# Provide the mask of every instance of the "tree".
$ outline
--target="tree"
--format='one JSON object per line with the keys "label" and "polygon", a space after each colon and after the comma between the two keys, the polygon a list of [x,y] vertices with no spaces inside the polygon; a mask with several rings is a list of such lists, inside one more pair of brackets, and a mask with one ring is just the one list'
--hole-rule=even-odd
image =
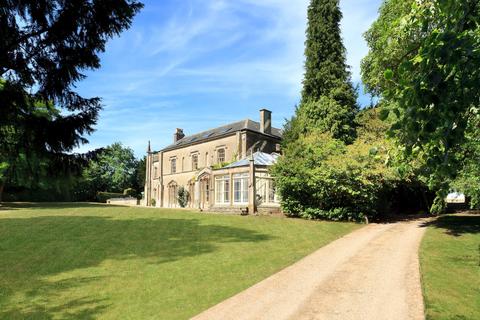
{"label": "tree", "polygon": [[177,198],[179,205],[183,208],[185,208],[187,206],[189,198],[189,193],[182,185],[178,190],[177,194]]}
{"label": "tree", "polygon": [[97,153],[96,157],[90,160],[88,167],[84,170],[83,174],[84,182],[92,195],[100,191],[105,192],[122,192],[126,189],[135,185],[136,181],[136,171],[138,166],[138,162],[135,158],[133,151],[129,148],[123,147],[121,143],[115,143],[101,150]]}
{"label": "tree", "polygon": [[458,175],[452,184],[452,188],[458,191],[464,192],[470,201],[470,207],[473,209],[480,209],[480,161],[477,159],[480,159],[480,113],[477,113],[473,120],[469,124],[466,134],[466,142],[463,146],[460,162],[461,164],[461,168]]}
{"label": "tree", "polygon": [[348,143],[353,141],[355,134],[355,115],[357,111],[356,99],[357,95],[351,83],[349,68],[346,63],[346,51],[342,41],[340,29],[340,22],[342,18],[338,0],[312,0],[308,9],[308,22],[305,54],[306,58],[305,67],[305,74],[303,82],[302,101],[296,113],[297,121],[293,121],[303,128],[303,133],[314,130],[319,130],[330,133],[333,137]]}
{"label": "tree", "polygon": [[[367,40],[371,50],[363,65],[363,76],[369,90],[379,93],[387,106],[384,118],[389,115],[393,121],[390,133],[398,141],[403,162],[420,162],[418,173],[425,178],[430,188],[438,193],[431,212],[439,212],[443,210],[445,197],[449,190],[450,184],[461,167],[461,157],[462,147],[466,142],[466,130],[470,122],[478,110],[480,74],[480,5],[477,0],[424,0],[412,2],[409,7],[403,5],[397,0],[390,0],[385,3],[378,19],[367,34]],[[386,50],[382,50],[382,43],[388,44]],[[378,75],[383,70],[384,80]],[[399,5],[402,9],[393,14]]]}
{"label": "tree", "polygon": [[146,157],[142,157],[137,163],[137,165],[135,175],[136,179],[135,180],[135,189],[139,191],[139,195],[144,190],[146,179],[145,181],[146,173]]}
{"label": "tree", "polygon": [[283,150],[284,154],[271,171],[276,178],[276,184],[282,199],[282,208],[289,216],[298,216],[311,219],[346,220],[362,220],[365,216],[370,217],[384,213],[389,205],[386,194],[395,184],[397,176],[393,170],[387,166],[390,148],[389,142],[385,140],[386,124],[378,118],[378,113],[376,109],[370,109],[360,113],[357,120],[359,124],[357,139],[351,144],[347,145],[343,142],[319,131],[303,135],[294,143],[290,144]]}
{"label": "tree", "polygon": [[[1,5],[0,16],[0,98],[1,103],[0,136],[1,160],[0,195],[6,180],[15,174],[15,160],[22,154],[28,159],[36,158],[47,158],[51,161],[50,166],[59,165],[56,171],[65,167],[64,160],[71,161],[65,152],[69,152],[77,145],[88,142],[83,135],[91,133],[101,107],[99,98],[83,98],[73,90],[75,83],[85,78],[83,70],[100,68],[99,53],[104,51],[107,40],[118,34],[130,26],[134,16],[142,6],[139,2],[132,0],[65,1],[55,0],[31,0],[23,1],[7,0]],[[38,110],[43,108],[47,109],[48,116]],[[54,107],[62,112],[53,112]]]}

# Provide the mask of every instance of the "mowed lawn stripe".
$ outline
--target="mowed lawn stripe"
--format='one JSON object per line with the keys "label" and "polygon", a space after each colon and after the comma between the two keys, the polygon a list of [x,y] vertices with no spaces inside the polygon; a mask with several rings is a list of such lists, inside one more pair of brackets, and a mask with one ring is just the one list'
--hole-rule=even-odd
{"label": "mowed lawn stripe", "polygon": [[17,205],[6,204],[0,212],[0,319],[92,319],[186,319],[233,295],[291,264],[322,246],[362,226],[351,223],[318,222],[274,217],[247,217],[202,213],[178,210],[118,207],[90,204],[39,204]]}
{"label": "mowed lawn stripe", "polygon": [[456,319],[480,319],[480,215],[448,215],[441,217],[430,223],[421,245],[420,257],[422,276],[422,281],[427,319],[431,320]]}

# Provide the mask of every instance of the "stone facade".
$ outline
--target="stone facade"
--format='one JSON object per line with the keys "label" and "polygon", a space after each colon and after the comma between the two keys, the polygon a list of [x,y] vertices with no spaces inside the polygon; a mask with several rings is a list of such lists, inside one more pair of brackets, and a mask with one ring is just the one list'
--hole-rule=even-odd
{"label": "stone facade", "polygon": [[[281,130],[271,127],[271,112],[262,108],[260,112],[260,123],[247,119],[193,135],[185,137],[182,129],[177,129],[174,135],[173,144],[159,151],[153,152],[149,149],[147,154],[145,195],[144,204],[151,206],[174,208],[178,207],[177,195],[179,187],[184,187],[189,193],[189,200],[188,207],[204,210],[233,211],[240,212],[248,207],[250,213],[255,212],[259,209],[270,211],[274,209],[278,210],[278,201],[274,193],[274,185],[268,174],[268,167],[273,158],[261,155],[268,155],[279,151],[279,144],[281,140]],[[259,194],[255,191],[259,184]],[[256,178],[260,179],[258,184]]]}

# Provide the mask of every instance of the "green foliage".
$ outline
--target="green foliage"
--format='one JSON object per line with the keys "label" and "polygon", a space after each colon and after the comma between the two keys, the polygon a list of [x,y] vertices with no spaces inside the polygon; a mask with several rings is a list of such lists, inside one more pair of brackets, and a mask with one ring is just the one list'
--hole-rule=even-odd
{"label": "green foliage", "polygon": [[107,200],[113,198],[124,198],[124,194],[123,193],[105,192],[98,192],[96,196],[96,201],[103,203],[106,203]]}
{"label": "green foliage", "polygon": [[306,133],[318,130],[328,133],[331,137],[350,143],[354,140],[355,134],[355,129],[352,125],[355,121],[355,113],[354,113],[340,105],[337,100],[323,95],[318,101],[309,101],[301,105],[298,116],[298,122],[302,124],[302,133]]}
{"label": "green foliage", "polygon": [[[285,124],[283,148],[285,154],[272,169],[282,200],[282,207],[289,215],[315,219],[350,220],[359,220],[366,214],[374,211],[372,204],[376,200],[368,198],[375,195],[370,189],[375,185],[367,181],[376,179],[368,175],[363,175],[367,167],[371,166],[370,156],[352,155],[359,152],[348,145],[355,141],[357,124],[355,119],[358,108],[356,102],[357,95],[351,83],[351,76],[346,63],[345,52],[340,33],[340,23],[342,16],[338,0],[311,0],[308,10],[308,21],[306,46],[305,51],[306,61],[301,104],[296,109],[295,115]],[[345,161],[350,155],[352,160],[347,162],[336,161],[337,157]]]}
{"label": "green foliage", "polygon": [[107,147],[98,151],[94,159],[91,159],[87,167],[83,172],[83,182],[87,188],[99,191],[121,192],[135,184],[138,163],[131,148],[123,147],[121,143],[115,143]]}
{"label": "green foliage", "polygon": [[190,196],[188,190],[182,186],[178,188],[177,195],[177,199],[180,206],[180,207],[184,208],[188,205],[189,197]]}
{"label": "green foliage", "polygon": [[153,197],[150,201],[150,205],[153,207],[157,206],[156,205],[156,201]]}
{"label": "green foliage", "polygon": [[361,65],[362,81],[365,87],[366,91],[376,96],[380,96],[389,85],[388,81],[392,79],[394,74],[392,70],[408,55],[408,48],[400,44],[399,41],[403,35],[400,28],[404,20],[403,19],[410,11],[415,0],[385,0],[379,10],[380,14],[378,19],[371,26],[364,36],[369,48],[369,53],[363,59]]}
{"label": "green foliage", "polygon": [[345,49],[342,42],[340,29],[341,13],[338,0],[312,0],[308,9],[308,22],[305,54],[306,58],[305,67],[305,75],[303,83],[302,101],[296,112],[296,116],[289,123],[286,128],[286,137],[288,141],[297,139],[300,135],[313,131],[329,132],[335,138],[348,143],[353,141],[355,134],[355,124],[354,120],[357,109],[356,101],[357,95],[350,81],[350,73],[346,64]]}
{"label": "green foliage", "polygon": [[389,134],[398,141],[400,161],[404,163],[416,162],[417,174],[424,178],[430,188],[438,193],[431,210],[438,213],[444,209],[444,199],[456,174],[461,167],[462,147],[466,142],[466,129],[478,107],[480,96],[480,31],[480,5],[477,0],[458,1],[454,0],[426,0],[413,2],[407,7],[408,1],[391,0],[385,2],[378,20],[367,34],[367,40],[371,49],[370,53],[363,63],[363,78],[371,92],[378,92],[385,101],[385,107],[388,111],[393,122]]}
{"label": "green foliage", "polygon": [[135,177],[136,175],[135,184],[135,188],[140,191],[139,193],[144,190],[145,182],[146,182],[145,178],[146,172],[146,157],[142,157],[137,163],[137,166],[135,170]]}
{"label": "green foliage", "polygon": [[127,197],[137,197],[138,194],[136,190],[132,188],[128,188],[123,191],[123,195]]}
{"label": "green foliage", "polygon": [[[83,70],[98,69],[100,65],[99,53],[103,52],[107,41],[129,27],[134,16],[143,5],[133,0],[66,1],[52,0],[27,0],[25,1],[3,1],[0,12],[0,96],[1,106],[0,129],[0,163],[9,163],[8,169],[0,175],[0,196],[4,184],[20,183],[17,178],[33,184],[37,175],[36,168],[39,163],[48,163],[49,174],[66,175],[76,157],[68,155],[75,147],[87,142],[84,136],[92,132],[101,106],[99,98],[85,98],[74,92],[75,84],[84,78]],[[20,158],[25,158],[28,165],[22,168],[16,165]]]}
{"label": "green foliage", "polygon": [[391,186],[396,176],[392,169],[387,166],[390,144],[383,138],[387,126],[378,119],[376,110],[372,109],[361,113],[358,121],[361,125],[358,130],[359,138],[352,144],[348,145],[324,133],[316,132],[300,137],[296,143],[289,144],[284,151],[284,155],[272,169],[282,201],[283,210],[292,216],[299,216],[308,218],[338,220],[362,220],[364,216],[373,216],[384,211],[387,205],[384,201],[384,194]]}
{"label": "green foliage", "polygon": [[477,112],[476,116],[470,123],[466,133],[466,138],[467,140],[463,147],[461,155],[463,156],[461,160],[461,168],[458,175],[452,183],[452,188],[465,193],[470,202],[471,209],[480,209],[480,129],[480,114]]}

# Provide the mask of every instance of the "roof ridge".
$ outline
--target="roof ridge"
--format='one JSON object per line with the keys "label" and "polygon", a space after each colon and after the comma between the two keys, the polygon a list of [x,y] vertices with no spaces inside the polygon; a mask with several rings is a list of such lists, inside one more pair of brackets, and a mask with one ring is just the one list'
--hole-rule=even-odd
{"label": "roof ridge", "polygon": [[183,138],[177,141],[181,141],[182,140],[190,137],[199,135],[204,134],[210,131],[211,131],[225,127],[231,126],[238,123],[242,122],[243,120],[239,121],[232,122],[227,124],[212,128],[196,133],[188,135],[187,135]]}

